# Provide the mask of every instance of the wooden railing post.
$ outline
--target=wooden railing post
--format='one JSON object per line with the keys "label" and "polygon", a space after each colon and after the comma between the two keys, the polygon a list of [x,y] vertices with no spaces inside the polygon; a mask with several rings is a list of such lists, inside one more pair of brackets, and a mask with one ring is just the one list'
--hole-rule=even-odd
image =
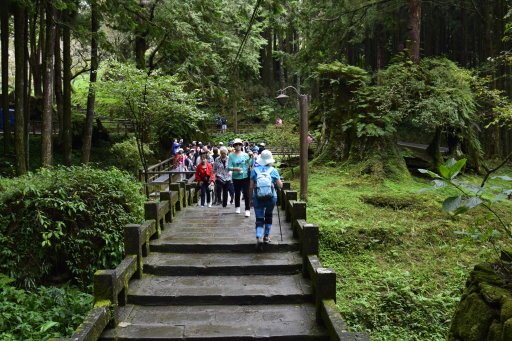
{"label": "wooden railing post", "polygon": [[305,223],[303,227],[303,235],[301,248],[301,252],[303,256],[312,255],[318,255],[319,251],[319,229],[317,225]]}
{"label": "wooden railing post", "polygon": [[170,191],[164,191],[160,192],[160,201],[168,201],[169,203],[169,210],[165,218],[167,220],[165,221],[169,223],[173,222],[173,216],[175,213],[175,209],[173,204],[172,206],[172,192]]}
{"label": "wooden railing post", "polygon": [[285,206],[286,220],[287,222],[291,222],[291,208],[289,203],[293,200],[297,200],[298,194],[297,196],[297,191],[287,190],[284,191],[285,201]]}
{"label": "wooden railing post", "polygon": [[140,225],[132,224],[125,226],[124,231],[124,237],[125,255],[137,255],[137,271],[135,275],[138,279],[142,278],[143,270],[143,250],[142,246],[144,245],[145,241],[143,238],[141,227]]}
{"label": "wooden railing post", "polygon": [[181,189],[183,192],[183,200],[182,207],[184,208],[188,206],[189,205],[188,200],[189,202],[189,197],[186,186],[187,182],[186,180],[183,180],[178,183],[180,187],[180,191]]}
{"label": "wooden railing post", "polygon": [[158,207],[159,203],[157,202],[146,202],[144,206],[145,215],[145,219],[151,220],[155,220],[156,224],[156,230],[157,238],[159,238],[161,234],[161,230],[162,226],[161,227],[161,222],[158,216]]}
{"label": "wooden railing post", "polygon": [[181,189],[180,185],[177,183],[172,183],[169,187],[170,190],[178,193],[178,201],[176,204],[176,211],[181,211],[183,208],[183,192]]}
{"label": "wooden railing post", "polygon": [[286,207],[285,194],[284,192],[291,189],[291,183],[289,182],[283,182],[283,187],[281,191],[279,191],[279,195],[278,202],[279,203],[282,210],[285,210]]}
{"label": "wooden railing post", "polygon": [[322,301],[325,300],[334,300],[336,303],[336,274],[334,270],[329,268],[318,268],[317,270],[315,288],[316,311],[317,321],[321,323],[322,321],[321,313]]}
{"label": "wooden railing post", "polygon": [[94,306],[97,307],[111,307],[112,319],[109,324],[112,326],[116,326],[118,319],[118,301],[117,296],[115,292],[115,270],[99,270],[94,273],[93,282]]}
{"label": "wooden railing post", "polygon": [[291,222],[293,233],[293,235],[296,239],[298,236],[298,230],[297,221],[300,220],[306,220],[306,203],[304,202],[293,200],[289,202],[290,206],[291,216]]}

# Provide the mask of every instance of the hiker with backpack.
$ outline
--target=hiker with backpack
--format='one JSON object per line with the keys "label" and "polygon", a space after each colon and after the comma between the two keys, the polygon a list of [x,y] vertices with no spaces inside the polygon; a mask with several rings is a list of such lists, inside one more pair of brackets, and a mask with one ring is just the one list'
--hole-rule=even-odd
{"label": "hiker with backpack", "polygon": [[248,154],[242,151],[243,143],[241,139],[237,138],[232,142],[235,149],[233,153],[229,154],[228,161],[228,170],[232,172],[232,177],[235,194],[235,213],[240,214],[240,205],[241,191],[244,195],[245,211],[245,217],[250,217],[250,208],[249,185],[249,175],[248,171],[252,164]]}
{"label": "hiker with backpack", "polygon": [[276,186],[281,189],[283,185],[278,171],[272,166],[275,161],[270,150],[264,150],[256,161],[257,165],[252,170],[250,178],[250,192],[252,197],[256,221],[255,227],[256,229],[256,246],[258,250],[262,250],[263,243],[271,243],[270,235],[272,226],[272,217],[274,208],[277,202],[277,195]]}

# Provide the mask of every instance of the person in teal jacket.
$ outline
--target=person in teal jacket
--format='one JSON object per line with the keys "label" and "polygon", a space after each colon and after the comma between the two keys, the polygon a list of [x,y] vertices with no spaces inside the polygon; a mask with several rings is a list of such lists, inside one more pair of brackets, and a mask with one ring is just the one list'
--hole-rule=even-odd
{"label": "person in teal jacket", "polygon": [[241,211],[240,204],[241,194],[243,190],[245,207],[245,217],[250,217],[249,179],[249,170],[252,165],[252,161],[248,154],[242,151],[243,141],[237,137],[233,142],[233,147],[235,148],[235,152],[229,154],[228,163],[228,170],[232,172],[232,177],[235,193],[235,211],[238,215]]}

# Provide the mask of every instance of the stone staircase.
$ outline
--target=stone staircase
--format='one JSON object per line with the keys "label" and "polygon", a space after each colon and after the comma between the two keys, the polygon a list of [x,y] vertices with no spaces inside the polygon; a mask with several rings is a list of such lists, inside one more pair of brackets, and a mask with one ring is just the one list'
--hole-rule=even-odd
{"label": "stone staircase", "polygon": [[303,277],[303,259],[299,252],[298,240],[294,239],[290,224],[285,222],[281,211],[283,241],[280,240],[278,219],[276,209],[271,242],[262,253],[255,250],[254,217],[246,218],[241,214],[234,214],[234,206],[205,208],[190,205],[178,215],[172,223],[164,224],[160,237],[149,242],[149,254],[143,258],[143,275],[129,282],[126,297],[126,304],[120,306],[115,326],[105,329],[100,340],[325,340],[329,340],[328,330],[317,323],[317,313],[310,280]]}

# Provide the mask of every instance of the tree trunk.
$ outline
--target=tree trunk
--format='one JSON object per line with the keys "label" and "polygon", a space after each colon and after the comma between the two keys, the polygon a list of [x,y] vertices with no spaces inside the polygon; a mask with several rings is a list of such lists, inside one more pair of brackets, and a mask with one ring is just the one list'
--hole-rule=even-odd
{"label": "tree trunk", "polygon": [[97,79],[98,59],[98,38],[97,36],[99,28],[98,8],[96,0],[91,0],[91,62],[90,81],[87,102],[86,122],[84,127],[83,138],[82,153],[81,162],[85,164],[89,163],[91,148],[94,119],[95,97],[95,84]]}
{"label": "tree trunk", "polygon": [[39,38],[36,42],[36,37],[37,15],[34,15],[33,32],[31,36],[32,54],[32,67],[34,87],[34,93],[35,97],[40,98],[43,96],[42,85],[43,82],[42,77],[43,69],[41,59],[42,51],[46,45],[45,40],[45,10],[44,1],[36,1],[39,8]]}
{"label": "tree trunk", "polygon": [[[58,124],[58,141],[59,145],[62,145],[63,139],[63,101],[62,78],[62,63],[61,40],[61,29],[60,25],[56,25],[55,30],[55,61],[54,78],[55,98],[57,110]],[[59,12],[59,20],[61,16]]]}
{"label": "tree trunk", "polygon": [[41,140],[41,148],[42,166],[45,167],[51,166],[52,162],[52,117],[53,112],[54,64],[55,42],[55,11],[52,0],[47,0],[46,5],[46,42],[44,58],[43,92],[43,108],[42,117]]}
{"label": "tree trunk", "polygon": [[434,135],[430,144],[427,149],[428,154],[431,156],[433,165],[435,170],[439,169],[439,167],[442,163],[442,156],[440,150],[441,140],[441,136],[442,130],[438,127],[435,131]]}
{"label": "tree trunk", "polygon": [[24,40],[26,43],[25,49],[24,72],[24,82],[25,86],[24,95],[25,100],[24,115],[24,133],[25,155],[27,170],[31,169],[30,168],[30,151],[29,134],[30,118],[30,114],[32,110],[33,101],[31,100],[32,88],[32,79],[31,70],[29,69],[30,63],[29,39],[30,17],[28,14],[28,8],[25,12],[25,21]]}
{"label": "tree trunk", "polygon": [[348,162],[356,166],[358,175],[369,175],[379,179],[388,179],[401,180],[410,176],[404,159],[398,147],[395,137],[361,137],[359,138],[354,138],[351,142],[349,153]]}
{"label": "tree trunk", "polygon": [[272,93],[273,89],[273,58],[272,54],[273,48],[273,41],[272,28],[268,27],[264,33],[264,37],[267,41],[267,44],[264,49],[263,54],[263,83]]}
{"label": "tree trunk", "polygon": [[[136,33],[135,42],[135,54],[136,68],[142,70],[146,68],[145,53],[147,49],[146,34],[144,31],[143,26],[144,24],[142,19],[137,19],[139,27],[137,28],[138,32]],[[140,0],[139,5],[143,10],[145,6],[145,1]]]}
{"label": "tree trunk", "polygon": [[[64,164],[70,167],[71,163],[72,146],[71,125],[71,66],[72,62],[71,57],[71,31],[69,26],[70,24],[68,20],[62,28],[63,38],[63,130],[62,134],[63,138],[64,156]],[[65,19],[69,19],[67,13]]]}
{"label": "tree trunk", "polygon": [[22,175],[27,172],[27,168],[25,152],[25,140],[24,136],[25,128],[25,119],[24,115],[25,107],[25,69],[24,65],[25,61],[25,48],[26,44],[25,37],[26,24],[25,17],[25,8],[21,5],[17,4],[14,13],[14,30],[15,38],[14,42],[15,52],[15,121],[15,142],[16,164],[16,171],[18,175]]}
{"label": "tree trunk", "polygon": [[420,45],[421,23],[421,14],[422,4],[421,0],[408,0],[409,11],[408,28],[409,35],[408,48],[409,55],[412,61],[418,63],[420,59]]}
{"label": "tree trunk", "polygon": [[8,1],[4,1],[0,7],[1,15],[0,13],[1,27],[1,42],[2,48],[1,52],[2,68],[1,72],[2,76],[2,100],[3,122],[3,146],[4,154],[9,152],[12,141],[10,122],[9,105],[9,74],[8,70],[9,56],[9,17],[10,19],[9,5]]}

